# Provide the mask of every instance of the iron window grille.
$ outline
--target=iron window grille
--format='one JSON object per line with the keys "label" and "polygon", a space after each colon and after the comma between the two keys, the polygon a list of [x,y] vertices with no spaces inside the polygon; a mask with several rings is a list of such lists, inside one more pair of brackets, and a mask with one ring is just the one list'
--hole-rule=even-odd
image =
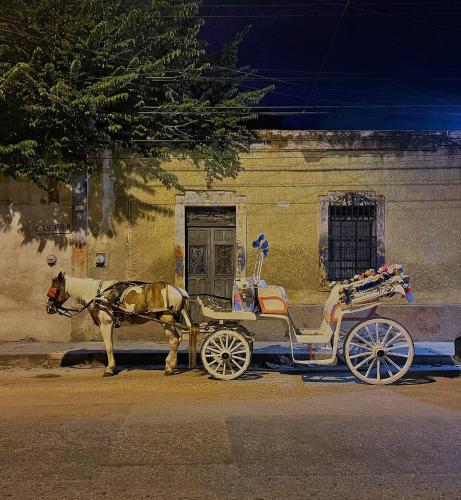
{"label": "iron window grille", "polygon": [[347,279],[368,269],[376,267],[377,255],[376,219],[377,210],[376,203],[365,196],[357,193],[345,193],[342,197],[329,205],[328,210],[328,257],[327,266],[329,280],[334,281]]}

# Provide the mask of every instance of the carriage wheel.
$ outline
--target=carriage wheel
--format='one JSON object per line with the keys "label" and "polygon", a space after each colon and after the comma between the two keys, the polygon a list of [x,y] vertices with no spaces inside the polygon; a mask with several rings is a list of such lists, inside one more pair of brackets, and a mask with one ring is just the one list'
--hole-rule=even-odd
{"label": "carriage wheel", "polygon": [[224,380],[232,380],[237,378],[243,374],[248,368],[250,363],[252,350],[250,342],[239,331],[223,329],[213,333],[206,338],[201,349],[201,357],[202,363],[207,372],[214,378]]}
{"label": "carriage wheel", "polygon": [[394,383],[406,374],[412,363],[414,355],[414,347],[412,338],[406,329],[394,320],[383,318],[375,318],[361,323],[354,327],[346,338],[344,346],[344,354],[346,363],[351,372],[359,379],[369,384],[382,385]]}

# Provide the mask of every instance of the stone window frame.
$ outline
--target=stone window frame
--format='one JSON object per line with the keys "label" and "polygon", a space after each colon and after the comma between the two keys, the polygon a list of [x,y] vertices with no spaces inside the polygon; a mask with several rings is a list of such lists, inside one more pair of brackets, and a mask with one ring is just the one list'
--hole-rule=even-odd
{"label": "stone window frame", "polygon": [[335,191],[319,197],[320,208],[319,215],[319,258],[320,280],[320,291],[329,291],[328,264],[328,242],[329,206],[333,204],[342,204],[346,202],[348,195],[352,194],[361,198],[367,202],[376,205],[376,264],[377,268],[381,267],[385,262],[385,200],[383,195],[379,195],[372,191],[360,191],[350,190],[348,191]]}
{"label": "stone window frame", "polygon": [[242,278],[246,277],[247,267],[247,255],[246,251],[247,245],[247,209],[246,196],[242,195],[237,195],[235,191],[187,191],[182,195],[176,195],[175,218],[175,285],[184,289],[186,288],[186,278],[185,273],[186,265],[185,261],[186,255],[186,208],[195,206],[218,207],[229,206],[235,208],[236,218],[235,228],[236,234],[236,251],[234,267],[236,274],[235,278]]}

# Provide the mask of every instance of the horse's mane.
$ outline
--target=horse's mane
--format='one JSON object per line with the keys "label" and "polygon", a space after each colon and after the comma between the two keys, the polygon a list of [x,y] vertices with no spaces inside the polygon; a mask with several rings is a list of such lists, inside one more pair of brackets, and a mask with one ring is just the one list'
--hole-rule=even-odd
{"label": "horse's mane", "polygon": [[[92,278],[83,278],[73,277],[66,274],[65,277],[65,284],[67,293],[74,299],[81,303],[86,303],[88,302],[97,295],[101,280],[97,280]],[[115,281],[103,281],[101,289],[103,290],[112,284],[117,282]]]}

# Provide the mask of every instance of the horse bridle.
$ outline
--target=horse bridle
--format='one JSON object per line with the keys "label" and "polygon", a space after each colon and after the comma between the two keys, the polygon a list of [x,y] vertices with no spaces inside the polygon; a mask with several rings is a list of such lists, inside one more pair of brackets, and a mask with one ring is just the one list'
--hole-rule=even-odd
{"label": "horse bridle", "polygon": [[61,292],[60,288],[56,286],[51,286],[47,294],[48,299],[47,300],[46,309],[49,314],[53,314],[58,312],[59,306],[58,300]]}
{"label": "horse bridle", "polygon": [[[101,281],[99,285],[98,290],[96,297],[91,300],[83,307],[81,309],[69,308],[64,307],[63,305],[59,303],[59,298],[62,290],[60,286],[52,286],[49,290],[47,294],[48,299],[47,300],[46,309],[47,313],[52,314],[57,314],[63,315],[70,318],[77,315],[85,310],[90,308],[94,308],[94,305],[97,300],[106,290],[113,288],[113,285],[104,290],[104,292],[101,292],[101,288],[103,281]],[[97,305],[99,309],[107,309],[106,306]]]}

